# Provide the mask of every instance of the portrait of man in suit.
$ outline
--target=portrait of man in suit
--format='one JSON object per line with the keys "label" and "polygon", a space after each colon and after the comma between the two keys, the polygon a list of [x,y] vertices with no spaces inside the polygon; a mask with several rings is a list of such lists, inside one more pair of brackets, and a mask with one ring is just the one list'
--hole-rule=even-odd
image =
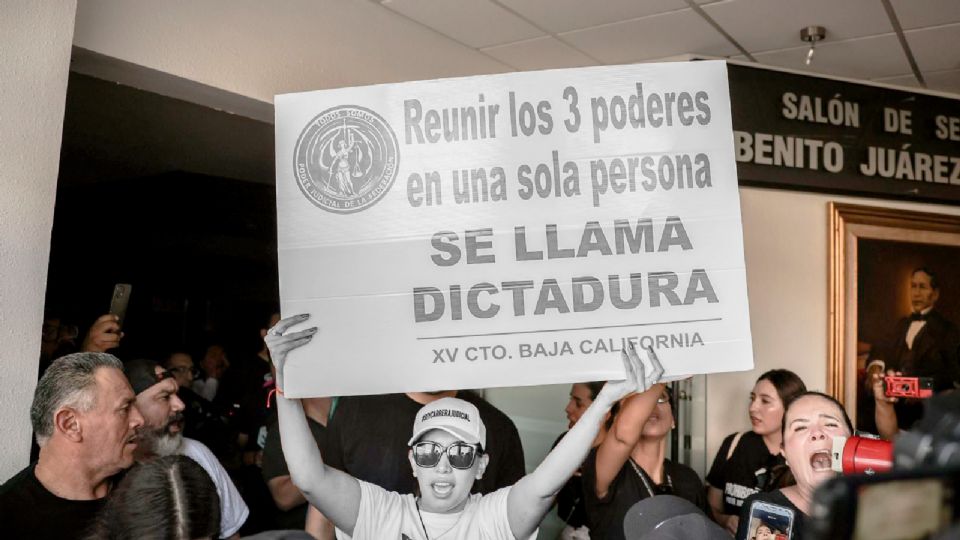
{"label": "portrait of man in suit", "polygon": [[[938,275],[927,266],[914,268],[910,275],[909,286],[910,314],[899,318],[885,341],[872,348],[867,369],[867,380],[875,373],[888,374],[897,374],[908,377],[924,377],[932,379],[934,393],[954,388],[960,377],[960,365],[958,361],[958,349],[960,345],[960,332],[955,324],[936,308],[943,293]],[[900,399],[896,405],[898,423],[901,429],[907,429],[922,416],[922,403],[915,399]]]}

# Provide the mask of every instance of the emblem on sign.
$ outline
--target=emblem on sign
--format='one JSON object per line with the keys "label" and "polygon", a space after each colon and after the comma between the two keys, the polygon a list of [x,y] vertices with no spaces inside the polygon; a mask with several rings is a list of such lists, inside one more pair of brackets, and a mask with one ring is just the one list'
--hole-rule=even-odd
{"label": "emblem on sign", "polygon": [[350,213],[364,210],[379,201],[392,185],[398,172],[399,149],[395,134],[383,118],[371,110],[357,106],[345,105],[328,109],[314,118],[301,132],[294,151],[294,169],[297,182],[302,192],[314,205],[333,213]]}

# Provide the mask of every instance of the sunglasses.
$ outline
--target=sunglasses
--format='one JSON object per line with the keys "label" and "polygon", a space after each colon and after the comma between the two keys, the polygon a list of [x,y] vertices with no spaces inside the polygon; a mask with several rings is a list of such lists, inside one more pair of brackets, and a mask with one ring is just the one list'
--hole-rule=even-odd
{"label": "sunglasses", "polygon": [[471,468],[478,454],[478,450],[476,446],[463,442],[456,442],[446,447],[431,441],[416,442],[412,447],[412,451],[415,463],[420,467],[429,468],[436,467],[445,452],[451,467],[458,469],[467,469]]}

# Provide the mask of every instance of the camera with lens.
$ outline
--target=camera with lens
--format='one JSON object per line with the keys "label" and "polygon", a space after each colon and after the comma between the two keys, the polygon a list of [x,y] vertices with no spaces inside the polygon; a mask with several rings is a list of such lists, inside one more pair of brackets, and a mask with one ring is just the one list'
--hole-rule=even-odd
{"label": "camera with lens", "polygon": [[[960,506],[957,499],[960,494],[960,392],[941,394],[924,401],[925,414],[911,431],[902,432],[893,443],[862,437],[835,438],[832,456],[834,469],[844,474],[827,482],[814,493],[810,515],[805,527],[807,540],[859,539],[884,540],[960,539]],[[912,391],[920,387],[911,383],[911,388],[894,389]]]}
{"label": "camera with lens", "polygon": [[883,380],[884,394],[888,397],[925,399],[933,396],[933,378],[925,377],[886,376]]}

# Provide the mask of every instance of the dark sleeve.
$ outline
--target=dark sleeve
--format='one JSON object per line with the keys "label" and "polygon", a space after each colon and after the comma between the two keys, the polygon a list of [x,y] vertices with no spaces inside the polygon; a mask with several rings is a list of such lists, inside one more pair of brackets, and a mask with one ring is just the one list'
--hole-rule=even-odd
{"label": "dark sleeve", "polygon": [[289,476],[289,471],[282,450],[279,432],[279,424],[273,423],[268,429],[262,460],[262,474],[265,481],[282,476]]}
{"label": "dark sleeve", "polygon": [[736,434],[736,432],[726,437],[716,455],[712,465],[706,477],[707,484],[720,490],[724,490],[726,482],[726,470],[727,456],[732,441]]}
{"label": "dark sleeve", "polygon": [[704,485],[697,473],[690,468],[688,471],[688,481],[691,487],[692,502],[699,508],[705,512],[709,510],[706,498]]}
{"label": "dark sleeve", "polygon": [[512,486],[525,476],[525,463],[522,444],[518,431],[512,420],[504,415],[505,424],[504,434],[506,439],[496,480],[495,489]]}
{"label": "dark sleeve", "polygon": [[665,465],[670,466],[667,470],[672,476],[674,483],[674,494],[688,500],[706,513],[708,509],[706,502],[705,490],[704,485],[696,471],[691,468],[684,465],[666,461]]}

